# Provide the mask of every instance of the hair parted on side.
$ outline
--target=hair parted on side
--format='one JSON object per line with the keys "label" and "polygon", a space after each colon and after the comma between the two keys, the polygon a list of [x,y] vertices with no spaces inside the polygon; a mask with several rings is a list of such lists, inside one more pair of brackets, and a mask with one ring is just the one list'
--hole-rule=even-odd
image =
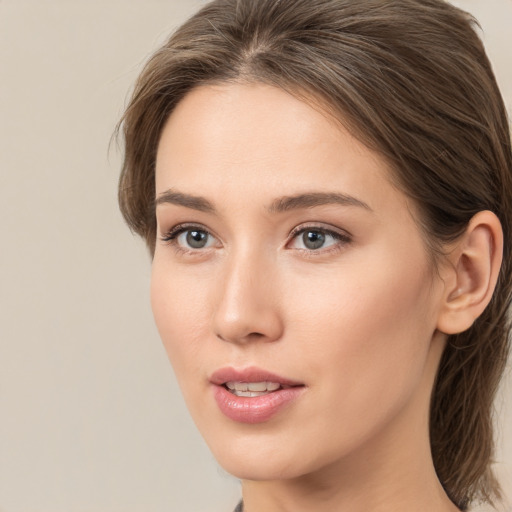
{"label": "hair parted on side", "polygon": [[420,223],[434,259],[441,257],[443,244],[454,240],[463,233],[473,215],[482,210],[492,210],[501,221],[505,240],[503,263],[494,296],[489,306],[468,331],[450,337],[440,365],[431,403],[430,434],[434,464],[440,480],[454,503],[464,511],[474,501],[494,502],[501,494],[492,472],[493,452],[493,401],[508,357],[511,325],[508,314],[512,293],[512,152],[507,115],[490,65],[470,15],[441,0],[213,0],[179,28],[149,60],[139,78],[120,125],[124,136],[125,156],[119,187],[120,208],[130,228],[145,239],[152,253],[156,238],[154,162],[163,125],[180,100],[195,87],[210,83],[247,81],[271,84],[307,100],[320,101],[366,145],[380,153],[391,165],[397,185],[417,204]]}

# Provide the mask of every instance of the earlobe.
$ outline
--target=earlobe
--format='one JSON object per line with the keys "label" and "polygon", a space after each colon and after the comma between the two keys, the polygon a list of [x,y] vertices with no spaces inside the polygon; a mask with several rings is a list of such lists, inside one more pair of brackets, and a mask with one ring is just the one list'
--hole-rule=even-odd
{"label": "earlobe", "polygon": [[502,260],[503,242],[503,234],[500,221],[495,214],[489,211],[481,211],[471,219],[465,232],[456,243],[448,258],[450,263],[445,281],[445,291],[438,319],[437,329],[446,334],[456,334],[467,330],[482,313],[490,301],[495,288]]}

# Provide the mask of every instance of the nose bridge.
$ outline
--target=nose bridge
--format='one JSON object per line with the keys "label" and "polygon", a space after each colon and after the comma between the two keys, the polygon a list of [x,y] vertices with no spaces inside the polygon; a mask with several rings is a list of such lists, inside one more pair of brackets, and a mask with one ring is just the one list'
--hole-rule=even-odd
{"label": "nose bridge", "polygon": [[219,289],[214,316],[214,330],[216,335],[223,340],[233,342],[243,342],[253,339],[276,340],[281,336],[283,324],[279,312],[278,287],[275,278],[275,262],[261,250],[249,247],[235,249],[226,259],[220,277]]}

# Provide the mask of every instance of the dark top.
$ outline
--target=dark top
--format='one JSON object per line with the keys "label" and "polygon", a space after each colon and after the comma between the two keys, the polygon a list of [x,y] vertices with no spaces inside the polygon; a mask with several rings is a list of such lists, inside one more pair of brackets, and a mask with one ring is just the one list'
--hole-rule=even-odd
{"label": "dark top", "polygon": [[233,512],[243,512],[243,501],[240,501],[237,506]]}

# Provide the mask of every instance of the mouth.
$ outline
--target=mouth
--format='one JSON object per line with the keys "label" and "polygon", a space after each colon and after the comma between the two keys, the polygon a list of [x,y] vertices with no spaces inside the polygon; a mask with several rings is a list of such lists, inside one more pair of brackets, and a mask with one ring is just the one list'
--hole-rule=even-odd
{"label": "mouth", "polygon": [[306,388],[305,384],[253,367],[240,370],[228,367],[218,370],[210,377],[210,382],[213,386],[213,395],[221,412],[228,418],[238,423],[244,423],[248,424],[263,423],[268,421],[290,406],[302,395]]}
{"label": "mouth", "polygon": [[230,381],[223,384],[224,388],[234,395],[240,397],[257,397],[262,396],[284,389],[290,388],[292,386],[283,385],[277,382],[261,381],[263,382],[248,382]]}
{"label": "mouth", "polygon": [[227,367],[218,370],[213,373],[210,378],[210,382],[215,385],[224,387],[228,391],[237,396],[259,396],[281,390],[304,385],[303,383],[270,372],[256,367],[250,367],[239,370],[231,367]]}

